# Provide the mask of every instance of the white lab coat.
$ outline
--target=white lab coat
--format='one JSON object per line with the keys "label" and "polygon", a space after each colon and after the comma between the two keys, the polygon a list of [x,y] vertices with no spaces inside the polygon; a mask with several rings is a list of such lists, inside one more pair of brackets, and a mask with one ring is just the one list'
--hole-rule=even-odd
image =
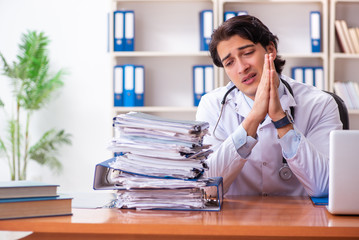
{"label": "white lab coat", "polygon": [[235,89],[228,95],[222,116],[216,130],[216,139],[213,135],[213,130],[219,117],[221,108],[221,102],[225,93],[234,84],[230,83],[224,87],[219,88],[203,96],[197,110],[196,119],[200,121],[208,121],[210,126],[209,131],[211,135],[204,138],[204,143],[211,144],[214,151],[208,159],[209,169],[206,176],[222,176],[224,180],[224,190],[227,195],[278,195],[297,196],[301,195],[322,196],[328,194],[328,187],[329,135],[331,130],[342,128],[337,104],[332,96],[319,90],[314,87],[299,83],[283,75],[280,77],[289,83],[293,91],[294,99],[285,87],[285,92],[280,99],[283,110],[290,110],[290,106],[294,106],[295,112],[294,129],[302,136],[296,154],[291,158],[286,158],[287,162],[295,176],[286,182],[279,177],[279,170],[283,165],[282,154],[282,148],[278,140],[277,132],[269,117],[257,128],[257,143],[252,150],[249,156],[245,159],[239,155],[230,136],[238,127],[251,110],[242,93]]}

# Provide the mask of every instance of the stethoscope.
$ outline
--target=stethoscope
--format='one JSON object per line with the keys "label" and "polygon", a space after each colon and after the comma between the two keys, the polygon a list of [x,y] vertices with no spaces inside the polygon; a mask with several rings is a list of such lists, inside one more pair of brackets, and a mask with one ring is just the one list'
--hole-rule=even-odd
{"label": "stethoscope", "polygon": [[[282,161],[282,166],[279,170],[279,175],[282,180],[287,181],[291,179],[293,175],[293,174],[285,158],[283,156]],[[213,135],[217,140],[224,141],[224,140],[219,139],[215,134],[216,129],[220,120],[226,103],[226,99],[229,93],[233,91],[236,87],[237,86],[233,86],[226,92],[221,102],[221,109],[220,114],[217,121],[213,131]],[[292,89],[288,83],[282,79],[281,78],[282,83],[286,86],[292,96],[294,97]],[[290,107],[290,110],[293,121],[294,119],[294,107]]]}

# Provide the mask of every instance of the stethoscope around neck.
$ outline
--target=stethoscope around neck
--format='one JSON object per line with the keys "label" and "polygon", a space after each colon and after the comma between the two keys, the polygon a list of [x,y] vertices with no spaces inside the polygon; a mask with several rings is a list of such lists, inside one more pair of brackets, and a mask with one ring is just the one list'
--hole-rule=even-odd
{"label": "stethoscope around neck", "polygon": [[[293,175],[293,174],[285,158],[283,156],[282,161],[283,165],[282,166],[279,170],[279,175],[282,180],[287,181],[291,179]],[[223,111],[225,106],[227,97],[236,87],[237,86],[232,86],[225,94],[221,102],[221,107],[220,114],[213,131],[213,135],[217,140],[224,141],[224,140],[217,138],[217,136],[215,134],[218,124],[222,116]],[[282,79],[281,80],[282,82],[286,87],[292,96],[294,97],[294,95],[292,89],[288,83]],[[293,121],[294,119],[294,107],[290,107],[290,110]]]}

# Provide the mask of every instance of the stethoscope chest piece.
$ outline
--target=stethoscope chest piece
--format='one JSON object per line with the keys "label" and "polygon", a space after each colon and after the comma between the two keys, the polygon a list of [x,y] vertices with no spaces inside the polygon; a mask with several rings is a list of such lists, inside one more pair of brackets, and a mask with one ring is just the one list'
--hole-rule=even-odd
{"label": "stethoscope chest piece", "polygon": [[279,173],[279,175],[281,179],[286,181],[292,178],[293,173],[292,172],[287,163],[286,163],[280,168]]}

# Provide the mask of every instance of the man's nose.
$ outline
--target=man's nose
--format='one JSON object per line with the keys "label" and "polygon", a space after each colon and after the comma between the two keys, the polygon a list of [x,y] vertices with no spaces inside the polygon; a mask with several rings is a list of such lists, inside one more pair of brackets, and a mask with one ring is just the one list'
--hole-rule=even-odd
{"label": "man's nose", "polygon": [[248,71],[249,67],[249,65],[247,61],[239,59],[237,62],[237,71],[239,74],[242,73],[246,73]]}

